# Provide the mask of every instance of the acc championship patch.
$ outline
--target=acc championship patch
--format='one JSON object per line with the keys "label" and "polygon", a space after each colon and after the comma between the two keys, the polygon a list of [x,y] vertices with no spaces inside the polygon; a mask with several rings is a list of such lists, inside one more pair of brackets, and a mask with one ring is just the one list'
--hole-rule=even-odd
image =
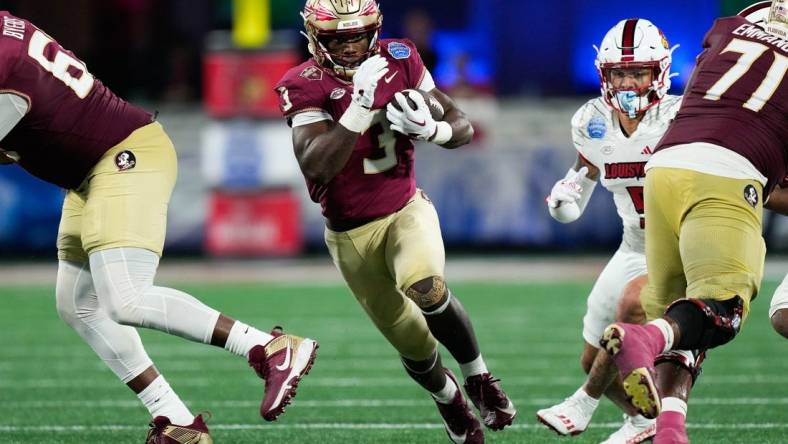
{"label": "acc championship patch", "polygon": [[116,165],[120,171],[130,170],[136,166],[136,158],[133,152],[125,150],[116,155],[115,160]]}
{"label": "acc championship patch", "polygon": [[743,194],[744,198],[751,207],[756,208],[759,200],[758,195],[756,188],[752,185],[747,185],[744,189]]}
{"label": "acc championship patch", "polygon": [[606,124],[604,119],[598,116],[594,116],[589,122],[587,126],[587,132],[589,136],[594,139],[601,139],[605,136],[607,129]]}
{"label": "acc championship patch", "polygon": [[393,58],[398,59],[406,59],[410,57],[411,53],[411,49],[406,45],[402,43],[398,42],[392,42],[388,44],[387,50],[391,54]]}

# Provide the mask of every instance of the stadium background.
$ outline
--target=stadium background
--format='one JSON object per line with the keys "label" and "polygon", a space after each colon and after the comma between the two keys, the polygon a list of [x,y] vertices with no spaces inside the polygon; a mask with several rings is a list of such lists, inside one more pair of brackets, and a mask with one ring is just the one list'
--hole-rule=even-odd
{"label": "stadium background", "polygon": [[[214,425],[221,442],[273,442],[281,432],[291,442],[441,442],[439,421],[428,401],[405,379],[390,351],[348,296],[324,249],[320,208],[309,200],[292,153],[289,130],[277,113],[272,87],[282,67],[297,64],[306,57],[299,15],[301,0],[270,0],[270,35],[255,34],[261,16],[253,9],[265,0],[18,0],[0,2],[0,7],[33,21],[87,63],[89,70],[120,95],[158,113],[179,151],[180,177],[172,200],[161,282],[191,285],[186,289],[232,315],[265,323],[278,321],[323,341],[312,393],[304,387],[301,414],[289,414],[277,428],[256,424],[246,370],[199,347],[149,332],[144,337],[155,360],[193,407],[210,407],[217,416]],[[447,274],[473,316],[486,354],[521,407],[522,417],[514,431],[489,437],[492,442],[555,442],[555,438],[534,424],[532,412],[569,394],[583,379],[575,360],[580,350],[580,323],[585,297],[597,273],[620,240],[621,226],[608,192],[598,189],[581,220],[569,225],[558,224],[545,212],[544,195],[574,160],[568,122],[577,107],[599,93],[593,47],[616,21],[635,16],[651,19],[675,46],[673,94],[679,94],[688,78],[705,31],[718,16],[734,13],[751,2],[728,0],[639,1],[623,7],[615,1],[393,0],[383,2],[383,37],[410,37],[418,44],[441,88],[456,98],[473,120],[479,135],[472,145],[452,152],[425,145],[417,148],[417,179],[437,205],[450,257]],[[146,413],[68,328],[58,320],[51,300],[55,269],[54,245],[63,192],[13,167],[0,168],[0,294],[6,308],[0,320],[6,331],[0,343],[0,417],[0,442],[137,442]],[[787,393],[771,387],[786,387],[786,345],[769,328],[764,316],[772,290],[788,269],[777,254],[788,248],[788,223],[768,213],[765,233],[770,252],[764,295],[756,301],[748,333],[708,364],[709,382],[690,409],[712,413],[690,417],[692,442],[785,442]],[[599,441],[618,426],[617,412],[607,402],[597,418],[600,423],[576,442]],[[357,361],[356,379],[345,378],[347,358]],[[206,358],[196,378],[189,360]],[[534,341],[558,327],[562,332],[551,340]],[[747,382],[748,397],[729,387]],[[99,384],[98,392],[84,392],[82,384]],[[351,334],[354,346],[336,349]],[[322,295],[316,307],[311,295]],[[243,5],[251,13],[237,15]]]}

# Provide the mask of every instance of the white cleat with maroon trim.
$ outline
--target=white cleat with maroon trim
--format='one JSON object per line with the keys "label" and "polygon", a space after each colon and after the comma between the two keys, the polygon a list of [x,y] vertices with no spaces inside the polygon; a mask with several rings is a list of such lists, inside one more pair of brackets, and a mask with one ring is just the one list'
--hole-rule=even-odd
{"label": "white cleat with maroon trim", "polygon": [[585,431],[593,415],[595,409],[587,405],[582,400],[571,397],[556,405],[536,412],[538,421],[560,435],[577,435]]}

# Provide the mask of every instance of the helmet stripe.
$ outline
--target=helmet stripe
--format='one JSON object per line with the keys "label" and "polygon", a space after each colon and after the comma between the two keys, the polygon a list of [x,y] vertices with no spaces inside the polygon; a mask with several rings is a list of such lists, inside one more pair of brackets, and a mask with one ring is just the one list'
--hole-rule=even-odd
{"label": "helmet stripe", "polygon": [[623,29],[622,42],[622,61],[632,61],[634,58],[634,45],[635,31],[638,19],[628,19],[625,24]]}

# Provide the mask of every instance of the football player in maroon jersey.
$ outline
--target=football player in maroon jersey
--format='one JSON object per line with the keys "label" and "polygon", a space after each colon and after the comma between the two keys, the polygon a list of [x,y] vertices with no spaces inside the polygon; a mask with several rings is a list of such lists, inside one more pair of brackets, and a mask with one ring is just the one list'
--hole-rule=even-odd
{"label": "football player in maroon jersey", "polygon": [[62,319],[76,331],[123,382],[136,393],[153,417],[147,443],[211,443],[211,438],[201,416],[194,416],[161,376],[143,348],[136,327],[152,328],[198,342],[222,347],[245,358],[266,384],[260,413],[266,420],[274,420],[289,402],[301,377],[307,372],[315,357],[316,342],[275,331],[271,335],[232,319],[183,292],[154,285],[154,278],[164,244],[167,208],[178,170],[173,143],[151,114],[117,97],[87,70],[86,65],[32,23],[3,11],[0,17],[0,164],[17,164],[33,175],[67,189],[57,240],[59,264],[56,288],[57,311]]}
{"label": "football player in maroon jersey", "polygon": [[[290,70],[277,84],[281,109],[293,131],[294,150],[313,200],[321,205],[326,221],[325,240],[334,261],[354,295],[378,329],[398,351],[408,374],[433,395],[451,440],[457,443],[483,442],[483,433],[453,374],[442,366],[436,345],[441,342],[461,365],[466,393],[478,409],[485,426],[498,431],[511,423],[517,411],[483,361],[469,317],[457,297],[451,293],[444,279],[445,255],[436,211],[426,194],[415,187],[413,138],[451,148],[469,143],[474,131],[464,114],[447,95],[438,90],[412,42],[401,39],[378,39],[382,18],[376,0],[338,2],[329,0],[307,0],[303,14],[312,59]],[[411,93],[412,105],[400,91],[408,89],[428,90],[444,109],[444,119],[435,121],[422,94]]]}
{"label": "football player in maroon jersey", "polygon": [[[655,375],[655,357],[668,350],[705,350],[726,344],[737,335],[749,311],[750,301],[757,295],[763,272],[765,249],[762,233],[763,200],[786,176],[788,128],[788,81],[784,80],[788,64],[788,16],[788,0],[774,0],[743,11],[741,15],[717,19],[703,41],[704,51],[698,56],[696,68],[687,87],[680,110],[647,165],[645,191],[646,247],[649,281],[640,298],[649,319],[655,319],[646,325],[615,323],[607,328],[600,343],[613,357],[633,406],[646,416],[658,417],[655,443],[688,443],[685,427],[686,403],[692,381],[688,371],[674,362],[661,363]],[[754,12],[768,10],[768,17],[762,24],[754,23]]]}

